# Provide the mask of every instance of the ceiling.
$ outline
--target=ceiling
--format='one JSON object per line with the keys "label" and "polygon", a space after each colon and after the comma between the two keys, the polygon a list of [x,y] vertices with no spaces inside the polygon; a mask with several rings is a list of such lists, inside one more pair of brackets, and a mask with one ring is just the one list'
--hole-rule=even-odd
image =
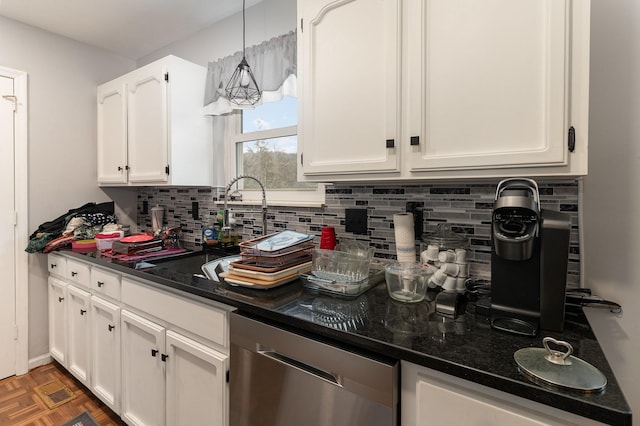
{"label": "ceiling", "polygon": [[[185,38],[213,24],[242,10],[242,0],[0,0],[0,15],[57,34],[136,60],[171,43]],[[263,0],[246,0],[247,8]]]}

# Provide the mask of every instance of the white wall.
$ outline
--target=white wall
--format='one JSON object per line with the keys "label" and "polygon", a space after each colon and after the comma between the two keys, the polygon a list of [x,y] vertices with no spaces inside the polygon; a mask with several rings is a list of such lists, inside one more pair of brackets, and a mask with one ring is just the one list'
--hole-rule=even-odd
{"label": "white wall", "polygon": [[585,286],[594,289],[598,295],[622,303],[624,314],[616,317],[607,310],[591,309],[588,314],[597,336],[635,415],[640,415],[640,368],[637,363],[640,351],[640,89],[640,2],[636,0],[592,0],[591,47],[589,176],[584,179],[583,215]]}
{"label": "white wall", "polygon": [[[29,193],[29,228],[32,232],[37,226],[87,202],[110,200],[96,185],[96,86],[134,68],[133,61],[24,25],[15,21],[0,17],[0,66],[28,72],[29,110],[28,146]],[[29,359],[48,353],[47,291],[46,255],[29,255]]]}
{"label": "white wall", "polygon": [[[242,50],[242,13],[238,13],[184,40],[172,44],[138,60],[138,67],[170,54],[171,54],[204,66],[220,58],[231,55]],[[246,9],[246,46],[251,46],[289,32],[295,29],[297,20],[296,13],[296,0],[263,0],[255,6]]]}

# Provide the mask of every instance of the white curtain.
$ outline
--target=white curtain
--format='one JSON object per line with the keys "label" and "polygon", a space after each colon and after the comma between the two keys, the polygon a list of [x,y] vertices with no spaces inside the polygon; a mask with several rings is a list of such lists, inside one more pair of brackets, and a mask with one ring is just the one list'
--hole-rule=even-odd
{"label": "white curtain", "polygon": [[[263,93],[260,103],[281,100],[284,95],[296,96],[296,70],[297,66],[296,43],[296,33],[292,31],[287,34],[273,38],[256,46],[245,48],[245,57],[253,73],[259,88]],[[230,112],[238,107],[232,104],[226,99],[224,91],[226,85],[242,58],[242,52],[238,52],[233,55],[209,63],[205,91],[205,98],[204,102],[206,114],[211,115],[222,115]]]}

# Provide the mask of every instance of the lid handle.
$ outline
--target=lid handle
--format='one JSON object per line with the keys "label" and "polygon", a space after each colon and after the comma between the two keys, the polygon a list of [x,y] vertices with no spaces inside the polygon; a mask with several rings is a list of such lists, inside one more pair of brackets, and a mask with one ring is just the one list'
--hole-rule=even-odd
{"label": "lid handle", "polygon": [[[571,344],[565,341],[560,341],[550,337],[544,337],[543,340],[543,346],[548,352],[545,356],[546,360],[554,364],[561,365],[571,365],[572,361],[568,358],[573,352],[573,348]],[[549,347],[549,343],[564,347],[568,350],[565,352],[553,350]]]}

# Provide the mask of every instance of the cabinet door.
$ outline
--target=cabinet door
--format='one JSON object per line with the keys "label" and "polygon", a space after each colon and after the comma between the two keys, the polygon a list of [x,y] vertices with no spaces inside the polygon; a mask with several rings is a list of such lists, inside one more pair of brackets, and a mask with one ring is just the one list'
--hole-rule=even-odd
{"label": "cabinet door", "polygon": [[167,68],[163,62],[154,62],[127,75],[128,87],[127,97],[128,101],[128,149],[129,183],[164,182],[168,181],[168,131],[167,108],[167,83],[164,76],[168,74]]}
{"label": "cabinet door", "polygon": [[600,423],[586,418],[461,379],[448,376],[442,373],[403,361],[402,365],[401,414],[401,425],[406,426],[451,425],[479,426],[546,425],[560,426],[571,425],[599,425]]}
{"label": "cabinet door", "polygon": [[167,351],[168,357],[166,371],[167,386],[166,403],[167,425],[187,424],[192,425],[202,424],[223,426],[227,424],[228,388],[226,377],[228,366],[228,356],[172,331],[167,331],[166,336]]}
{"label": "cabinet door", "polygon": [[95,296],[91,296],[92,317],[91,336],[92,340],[91,349],[91,380],[93,392],[108,406],[115,412],[119,414],[120,388],[120,307]]}
{"label": "cabinet door", "polygon": [[80,289],[70,284],[67,289],[68,307],[67,315],[68,331],[68,368],[71,373],[86,386],[90,386],[89,381],[90,343],[90,293]]}
{"label": "cabinet door", "polygon": [[157,324],[123,309],[121,313],[122,383],[122,408],[121,417],[127,424],[139,426],[161,426],[165,424],[165,407],[164,403],[165,385],[163,353],[165,346],[165,329]]}
{"label": "cabinet door", "polygon": [[569,128],[569,50],[571,22],[571,0],[524,0],[516,2],[509,0],[480,1],[474,0],[409,0],[407,22],[406,88],[408,121],[406,138],[419,137],[419,145],[411,146],[410,171],[477,169],[566,165],[568,160],[567,140]]}
{"label": "cabinet door", "polygon": [[302,17],[298,43],[300,100],[299,113],[299,141],[303,176],[375,172],[395,172],[399,171],[400,103],[401,0],[298,0],[298,14]]}
{"label": "cabinet door", "polygon": [[97,87],[97,179],[98,183],[110,184],[127,183],[127,121],[126,98],[126,85],[121,78]]}
{"label": "cabinet door", "polygon": [[50,276],[48,279],[48,307],[49,311],[48,315],[49,323],[49,347],[50,355],[60,363],[66,366],[66,340],[67,331],[66,322],[67,311],[66,307],[67,303],[67,284],[59,279]]}

